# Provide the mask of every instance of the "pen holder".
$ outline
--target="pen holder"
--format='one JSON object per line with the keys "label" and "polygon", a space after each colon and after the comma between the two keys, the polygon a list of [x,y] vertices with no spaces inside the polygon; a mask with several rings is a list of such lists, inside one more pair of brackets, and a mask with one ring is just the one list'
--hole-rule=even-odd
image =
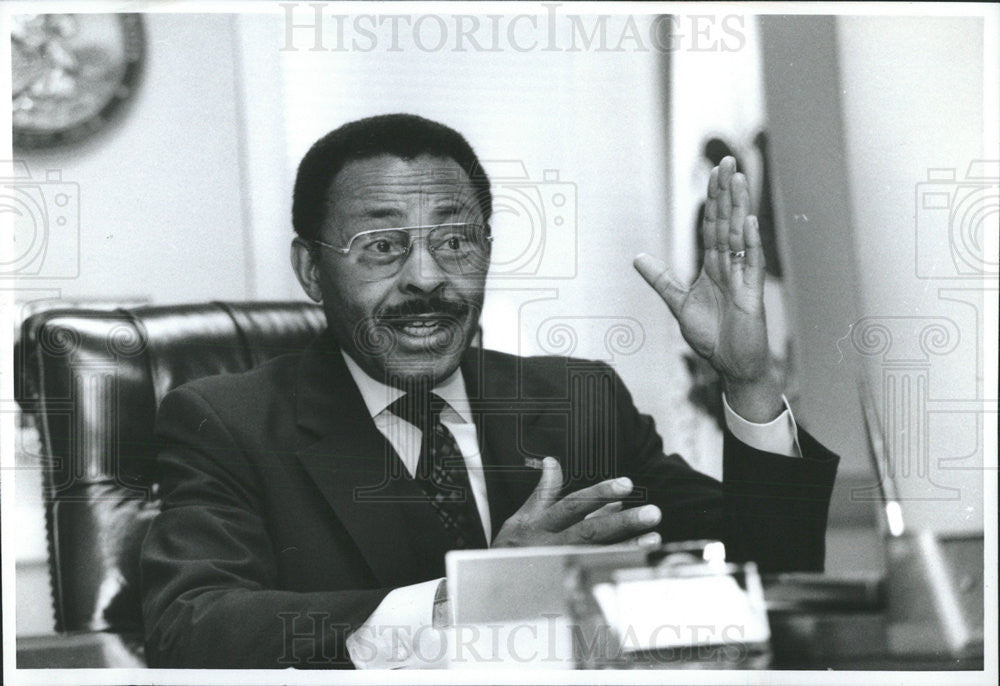
{"label": "pen holder", "polygon": [[889,652],[898,655],[932,655],[954,657],[982,656],[984,647],[984,540],[982,535],[943,535],[926,530],[887,537],[888,573],[888,617],[886,633]]}
{"label": "pen holder", "polygon": [[639,567],[595,567],[571,566],[566,577],[574,663],[577,669],[648,669],[652,668],[735,669],[762,668],[770,663],[770,634],[761,582],[755,565],[696,560],[688,556],[680,562],[654,554],[649,565]]}

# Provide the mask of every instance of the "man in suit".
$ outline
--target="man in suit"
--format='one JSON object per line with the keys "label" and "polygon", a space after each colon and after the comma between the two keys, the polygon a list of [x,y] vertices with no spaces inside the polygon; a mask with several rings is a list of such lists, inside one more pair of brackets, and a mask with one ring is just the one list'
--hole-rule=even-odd
{"label": "man in suit", "polygon": [[731,559],[757,561],[763,571],[823,568],[825,518],[838,459],[795,426],[770,365],[762,302],[763,256],[755,219],[748,211],[746,182],[729,157],[711,173],[703,234],[706,256],[703,271],[689,290],[674,283],[659,260],[643,255],[634,264],[677,317],[686,340],[720,372],[727,416],[723,484],[694,471],[677,455],[665,455],[651,418],[640,413],[615,371],[603,364],[557,357],[520,358],[475,347],[491,246],[489,180],[465,138],[446,126],[410,115],[387,115],[350,123],[317,140],[299,167],[294,193],[292,263],[303,290],[326,312],[328,330],[301,354],[282,356],[244,374],[206,378],[178,388],[165,398],[158,414],[162,508],[143,545],[142,568],[147,658],[152,667],[390,667],[414,664],[415,647],[378,631],[380,627],[424,628],[445,616],[443,554],[454,548],[621,542],[655,545],[664,540],[721,538]]}

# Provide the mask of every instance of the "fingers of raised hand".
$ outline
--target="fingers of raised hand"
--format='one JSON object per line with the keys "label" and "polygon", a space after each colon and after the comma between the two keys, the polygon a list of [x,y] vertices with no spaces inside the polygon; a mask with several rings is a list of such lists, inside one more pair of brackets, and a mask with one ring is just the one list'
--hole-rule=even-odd
{"label": "fingers of raised hand", "polygon": [[728,227],[728,242],[729,250],[743,250],[743,241],[744,223],[749,213],[749,195],[746,177],[740,173],[735,173],[732,179],[732,206],[730,219]]}
{"label": "fingers of raised hand", "polygon": [[710,278],[719,283],[723,283],[729,279],[729,263],[730,237],[735,222],[741,227],[749,205],[749,199],[745,177],[736,171],[736,163],[734,157],[726,156],[710,173],[702,232],[702,239],[705,250],[705,259],[704,268]]}
{"label": "fingers of raised hand", "polygon": [[753,285],[762,286],[764,279],[766,262],[759,230],[758,219],[751,214],[746,220],[744,232],[744,242],[746,253],[745,262],[747,269],[744,270],[743,278],[746,285]]}
{"label": "fingers of raised hand", "polygon": [[737,171],[734,158],[727,156],[712,171],[709,182],[708,200],[706,204],[703,231],[703,244],[706,250],[705,267],[710,277],[721,283],[727,282],[737,273],[742,271],[744,265],[742,257],[732,255],[746,249],[744,234],[750,208],[749,188],[745,176]]}
{"label": "fingers of raised hand", "polygon": [[662,517],[660,510],[653,504],[607,515],[585,519],[565,530],[566,543],[580,543],[584,544],[616,542],[641,534],[659,523]]}
{"label": "fingers of raised hand", "polygon": [[664,300],[676,314],[683,301],[688,289],[681,286],[674,281],[664,262],[643,252],[635,258],[633,264],[636,269]]}
{"label": "fingers of raised hand", "polygon": [[[739,283],[742,279],[742,275],[745,264],[745,230],[748,219],[748,202],[736,203],[736,194],[734,194],[734,210],[728,230],[728,241],[725,249],[720,247],[720,258],[728,267],[728,275],[730,283]],[[745,178],[738,183],[734,180],[734,185],[741,186],[740,195],[747,199],[746,185]]]}
{"label": "fingers of raised hand", "polygon": [[732,212],[733,193],[732,182],[736,169],[735,159],[727,155],[718,166],[718,180],[719,192],[716,198],[716,202],[718,213],[717,242],[727,240],[725,235]]}
{"label": "fingers of raised hand", "polygon": [[619,500],[630,493],[633,487],[632,482],[626,477],[618,479],[607,480],[569,494],[547,509],[541,519],[542,526],[549,531],[561,531],[579,522],[589,514],[601,509]]}
{"label": "fingers of raised hand", "polygon": [[747,214],[741,221],[740,230],[735,230],[730,231],[729,251],[727,255],[729,285],[733,286],[741,284],[747,286],[762,286],[764,278],[765,259],[756,216]]}
{"label": "fingers of raised hand", "polygon": [[702,230],[702,245],[706,251],[712,250],[715,244],[718,215],[717,201],[719,193],[719,186],[718,182],[719,172],[719,168],[715,167],[711,171],[708,184],[707,195]]}

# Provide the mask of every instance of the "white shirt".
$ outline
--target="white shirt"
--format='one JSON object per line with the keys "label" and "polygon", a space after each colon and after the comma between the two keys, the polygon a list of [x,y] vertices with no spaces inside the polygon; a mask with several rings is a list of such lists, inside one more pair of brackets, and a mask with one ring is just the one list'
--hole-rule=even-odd
{"label": "white shirt", "polygon": [[[475,424],[474,424],[461,370],[457,369],[452,375],[434,387],[431,391],[447,402],[441,413],[442,424],[451,431],[465,460],[471,487],[483,527],[486,541],[491,541],[491,524],[485,480]],[[418,466],[420,453],[422,432],[419,428],[388,410],[389,406],[404,394],[403,390],[382,383],[367,375],[349,355],[341,351],[348,368],[358,387],[377,428],[393,446],[410,475],[414,475]]]}
{"label": "white shirt", "polygon": [[[440,579],[430,581],[394,589],[383,600],[362,626],[347,638],[346,645],[352,661],[358,669],[429,666],[421,655],[435,654],[437,650],[416,650],[415,641],[440,641],[432,629],[433,603]],[[476,430],[461,370],[457,370],[431,390],[448,403],[441,413],[442,423],[451,431],[465,460],[471,487],[487,541],[491,541],[491,524],[485,479]],[[422,432],[419,428],[390,412],[387,408],[405,392],[384,384],[367,375],[349,355],[341,351],[347,366],[378,429],[394,448],[411,476],[415,474],[418,465]],[[736,414],[722,396],[727,427],[737,440],[759,450],[793,457],[801,455],[797,442],[797,428],[787,401],[783,398],[786,409],[780,416],[765,424],[752,423]]]}

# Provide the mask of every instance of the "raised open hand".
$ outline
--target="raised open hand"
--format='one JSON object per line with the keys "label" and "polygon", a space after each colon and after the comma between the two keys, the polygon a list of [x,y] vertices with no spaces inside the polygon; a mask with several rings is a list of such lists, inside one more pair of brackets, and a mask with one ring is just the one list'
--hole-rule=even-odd
{"label": "raised open hand", "polygon": [[688,289],[675,282],[663,261],[644,253],[636,257],[634,265],[646,281],[658,292],[678,321],[684,338],[698,354],[705,358],[721,376],[732,408],[751,421],[768,421],[781,410],[780,391],[772,368],[765,321],[763,299],[765,262],[756,216],[749,214],[749,194],[745,177],[736,170],[735,159],[726,156],[710,175],[702,234],[705,256],[703,269]]}

